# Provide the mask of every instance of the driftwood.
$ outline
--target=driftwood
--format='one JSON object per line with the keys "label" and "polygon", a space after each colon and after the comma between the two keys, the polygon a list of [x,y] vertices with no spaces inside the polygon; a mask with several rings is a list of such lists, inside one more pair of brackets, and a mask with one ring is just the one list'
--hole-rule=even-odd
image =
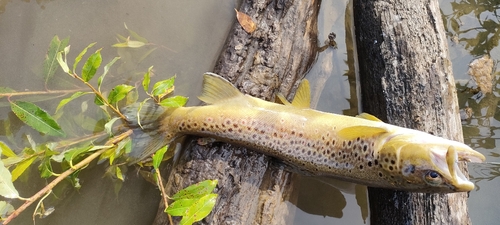
{"label": "driftwood", "polygon": [[[222,75],[238,87],[242,92],[271,101],[277,91],[289,95],[315,60],[317,48],[317,16],[320,4],[319,0],[308,1],[294,0],[286,1],[266,0],[264,1],[244,1],[238,11],[248,14],[257,25],[257,30],[251,34],[246,33],[237,22],[233,26],[216,66],[214,72]],[[204,146],[195,144],[196,138],[189,138],[187,147],[167,178],[167,193],[172,194],[187,186],[206,179],[218,179],[219,183],[216,191],[219,195],[215,208],[207,218],[201,221],[202,224],[286,224],[287,209],[284,201],[292,191],[292,175],[271,158],[242,148],[220,143],[215,143]],[[161,204],[154,224],[168,224],[163,208]]]}
{"label": "driftwood", "polygon": [[[393,0],[355,0],[354,10],[357,46],[358,51],[363,111],[373,114],[389,123],[425,131],[454,140],[463,141],[455,86],[451,68],[444,29],[437,0],[417,0],[413,1]],[[451,194],[422,194],[369,188],[369,199],[372,224],[470,224],[466,203],[467,193]]]}

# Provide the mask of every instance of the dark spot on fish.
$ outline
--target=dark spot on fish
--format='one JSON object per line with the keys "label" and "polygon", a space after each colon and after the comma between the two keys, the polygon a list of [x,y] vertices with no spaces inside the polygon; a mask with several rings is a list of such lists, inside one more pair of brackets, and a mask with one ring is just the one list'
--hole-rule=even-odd
{"label": "dark spot on fish", "polygon": [[191,129],[191,125],[189,123],[187,126],[188,129]]}
{"label": "dark spot on fish", "polygon": [[242,133],[242,129],[241,128],[237,130],[239,131],[237,132]]}
{"label": "dark spot on fish", "polygon": [[199,125],[195,122],[194,124],[193,122],[193,126],[196,127]]}
{"label": "dark spot on fish", "polygon": [[295,131],[292,131],[291,134],[294,135],[295,135]]}
{"label": "dark spot on fish", "polygon": [[261,130],[260,133],[263,134],[266,132],[263,130]]}
{"label": "dark spot on fish", "polygon": [[234,129],[235,128],[238,128],[238,124],[233,124]]}
{"label": "dark spot on fish", "polygon": [[363,165],[359,165],[359,169],[363,170],[361,169],[363,169]]}
{"label": "dark spot on fish", "polygon": [[384,158],[384,160],[387,164],[389,161],[389,159],[388,158]]}
{"label": "dark spot on fish", "polygon": [[346,144],[346,142],[344,140],[342,144],[343,148],[345,148]]}
{"label": "dark spot on fish", "polygon": [[383,177],[383,174],[380,172],[378,173],[379,177]]}
{"label": "dark spot on fish", "polygon": [[311,151],[309,151],[308,150],[307,155],[311,155]]}
{"label": "dark spot on fish", "polygon": [[299,137],[303,137],[303,134],[301,133],[299,133]]}
{"label": "dark spot on fish", "polygon": [[233,132],[233,129],[231,128],[228,129],[229,132]]}
{"label": "dark spot on fish", "polygon": [[359,142],[360,141],[360,137],[357,137],[356,141]]}
{"label": "dark spot on fish", "polygon": [[395,165],[394,164],[396,163],[395,160],[391,160],[391,164]]}
{"label": "dark spot on fish", "polygon": [[323,162],[326,163],[327,161],[326,157],[325,159],[324,157]]}
{"label": "dark spot on fish", "polygon": [[205,132],[205,128],[203,126],[200,130],[203,132],[204,130]]}
{"label": "dark spot on fish", "polygon": [[334,140],[332,140],[332,145],[335,145],[336,141]]}
{"label": "dark spot on fish", "polygon": [[180,130],[178,131],[180,131],[184,130],[183,129],[182,125],[181,127],[180,125],[178,129]]}
{"label": "dark spot on fish", "polygon": [[370,167],[372,166],[372,162],[370,160],[367,165]]}
{"label": "dark spot on fish", "polygon": [[367,145],[363,145],[363,152],[366,152],[368,147]]}
{"label": "dark spot on fish", "polygon": [[393,171],[392,170],[394,169],[393,166],[389,166],[389,168],[388,166],[389,170]]}
{"label": "dark spot on fish", "polygon": [[378,165],[378,160],[376,158],[374,161],[375,166],[376,165]]}
{"label": "dark spot on fish", "polygon": [[329,146],[330,142],[328,140],[326,143],[326,146]]}

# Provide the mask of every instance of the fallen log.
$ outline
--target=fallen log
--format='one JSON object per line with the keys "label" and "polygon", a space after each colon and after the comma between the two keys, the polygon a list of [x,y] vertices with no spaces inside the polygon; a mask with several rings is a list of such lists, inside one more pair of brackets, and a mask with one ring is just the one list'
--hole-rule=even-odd
{"label": "fallen log", "polygon": [[[277,91],[289,96],[315,60],[317,49],[317,15],[319,10],[320,0],[306,1],[297,0],[289,1],[265,0],[267,1],[244,1],[238,11],[249,15],[257,25],[257,29],[249,35],[236,21],[232,28],[213,72],[218,73],[230,81],[244,93],[271,101]],[[195,144],[195,137],[187,141],[187,147],[167,178],[166,192],[172,194],[189,185],[208,179],[219,179],[217,191],[219,196],[211,214],[200,223],[202,224],[286,224],[288,209],[284,203],[292,189],[292,177],[290,172],[285,171],[283,165],[277,163],[271,158],[242,148],[220,143],[215,143],[203,146]],[[160,205],[154,224],[168,224],[164,211],[164,206]]]}
{"label": "fallen log", "polygon": [[[437,0],[419,0],[413,1],[391,0],[354,0],[355,29],[359,62],[359,69],[363,111],[370,113],[389,123],[424,131],[453,140],[463,141],[462,132],[455,87],[443,24]],[[371,224],[470,224],[466,203],[467,193],[445,194],[433,194],[411,193],[373,188],[369,188],[369,196],[371,219]]]}

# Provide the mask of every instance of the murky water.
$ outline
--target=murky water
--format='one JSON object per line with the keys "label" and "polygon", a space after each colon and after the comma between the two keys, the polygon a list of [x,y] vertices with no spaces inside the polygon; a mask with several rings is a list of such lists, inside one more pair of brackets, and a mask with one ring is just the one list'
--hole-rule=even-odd
{"label": "murky water", "polygon": [[[177,74],[177,94],[191,96],[190,104],[197,104],[195,96],[199,93],[202,73],[211,70],[234,19],[235,1],[220,0],[206,1],[78,1],[13,1],[0,1],[0,52],[2,56],[0,63],[0,86],[13,88],[18,91],[30,91],[45,90],[45,83],[41,75],[42,64],[49,42],[55,34],[62,38],[69,36],[72,50],[70,58],[74,58],[81,49],[91,42],[99,42],[95,45],[103,48],[103,62],[108,63],[116,54],[122,57],[106,80],[108,86],[135,81],[149,66],[154,65],[156,81]],[[57,195],[65,200],[48,202],[47,207],[54,206],[56,211],[45,219],[37,219],[37,224],[150,224],[154,217],[160,194],[154,187],[140,178],[135,171],[126,171],[127,180],[123,185],[119,195],[115,195],[113,182],[102,178],[103,166],[96,166],[80,176],[83,187],[78,191],[68,191],[62,187],[56,190]],[[350,115],[357,114],[357,99],[355,87],[351,16],[348,0],[340,1],[323,1],[318,23],[320,43],[324,41],[331,31],[337,34],[338,50],[329,49],[319,55],[316,65],[307,76],[313,85],[313,104],[319,110]],[[474,86],[467,72],[469,63],[474,59],[488,53],[495,62],[500,59],[498,40],[500,34],[497,15],[500,1],[442,1],[441,5],[449,37],[450,54],[459,90]],[[302,178],[295,189],[299,191],[299,199],[289,206],[295,209],[294,224],[369,224],[366,187],[322,178]],[[482,97],[460,91],[460,107],[470,106],[474,112],[472,119],[463,122],[465,142],[486,155],[489,162],[500,162],[500,154],[496,148],[499,138],[496,133],[500,125],[500,115],[497,111],[499,98],[498,72],[495,72],[493,92]],[[500,198],[497,192],[500,185],[500,164],[470,165],[471,175],[480,189],[470,192],[469,208],[473,224],[497,224],[500,219]],[[28,144],[26,135],[31,135],[37,140],[44,140],[14,118],[6,104],[6,99],[0,99],[0,140],[17,150]],[[112,48],[118,34],[128,36],[124,23],[150,42],[145,51]],[[22,196],[30,196],[43,185],[44,181],[25,183],[27,179],[32,180],[38,176],[38,171],[33,171],[29,176],[21,177],[21,182],[16,183],[22,191]],[[54,109],[58,101],[38,101],[52,97],[58,99],[52,95],[44,95],[35,99],[39,105],[47,109]],[[68,79],[59,79],[47,85],[51,90],[68,86]],[[14,224],[31,224],[31,210],[26,211]],[[79,112],[84,103],[73,105]],[[92,129],[87,129],[82,135],[92,134]],[[66,76],[61,72],[56,76]],[[156,49],[144,58],[152,49]]]}

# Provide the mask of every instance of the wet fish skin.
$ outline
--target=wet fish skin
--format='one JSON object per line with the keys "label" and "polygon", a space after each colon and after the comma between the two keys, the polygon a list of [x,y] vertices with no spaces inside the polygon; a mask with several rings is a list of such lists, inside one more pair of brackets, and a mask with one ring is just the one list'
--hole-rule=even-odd
{"label": "wet fish skin", "polygon": [[[204,77],[204,87],[200,99],[209,105],[202,106],[167,109],[160,116],[155,112],[153,119],[158,121],[158,127],[150,137],[156,145],[163,145],[182,135],[194,135],[214,138],[220,141],[244,146],[282,160],[288,164],[313,175],[333,177],[369,186],[420,192],[452,192],[471,191],[475,186],[459,170],[457,161],[467,161],[480,162],[484,161],[484,156],[462,143],[448,140],[418,131],[387,124],[368,114],[362,114],[359,118],[323,112],[307,108],[309,95],[305,88],[300,88],[297,95],[304,99],[294,99],[291,105],[285,100],[285,105],[269,102],[240,93],[232,84],[216,74],[206,73]],[[155,150],[151,148],[141,149],[140,158],[149,155]]]}

